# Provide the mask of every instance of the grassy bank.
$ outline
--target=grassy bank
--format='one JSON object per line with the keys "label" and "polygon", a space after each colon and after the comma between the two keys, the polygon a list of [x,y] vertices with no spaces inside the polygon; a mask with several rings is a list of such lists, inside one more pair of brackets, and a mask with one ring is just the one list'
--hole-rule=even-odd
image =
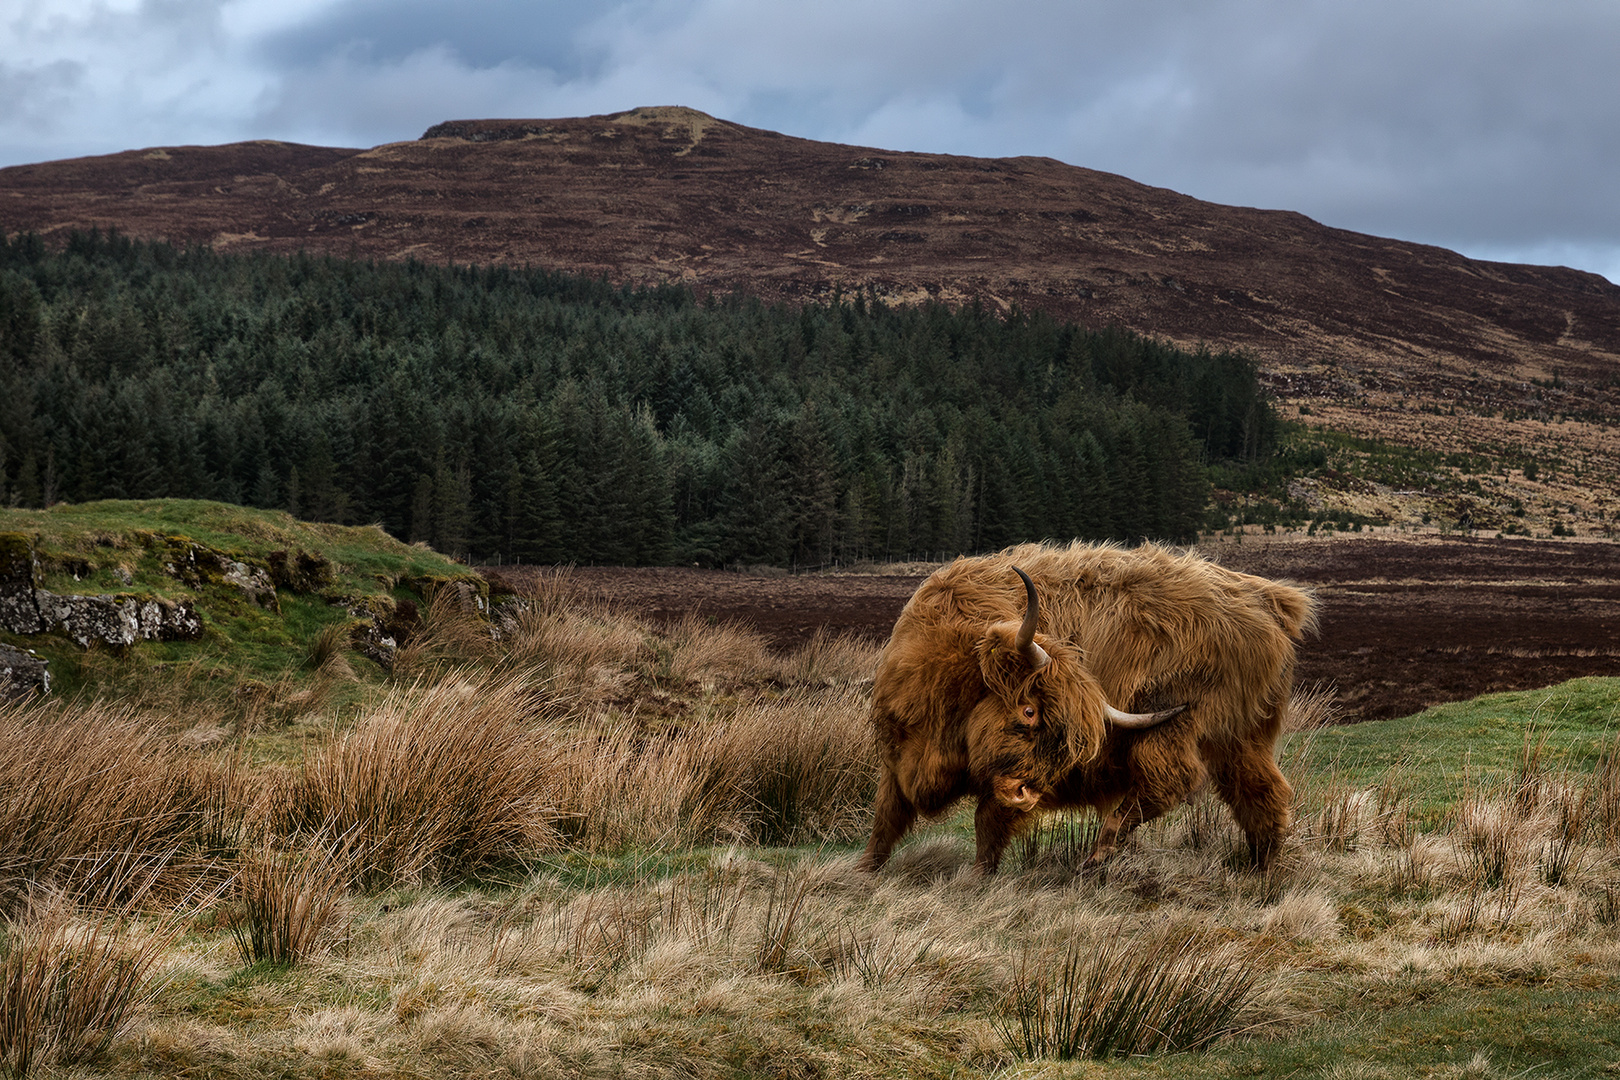
{"label": "grassy bank", "polygon": [[[161,707],[201,701],[230,712],[234,701],[261,704],[311,691],[328,648],[319,644],[323,633],[342,644],[340,631],[424,605],[443,584],[460,581],[487,592],[487,586],[466,568],[425,547],[402,544],[376,527],[349,527],[303,522],[286,514],[198,500],[109,501],[57,505],[48,510],[0,510],[0,535],[33,562],[33,586],[55,594],[146,600],[195,608],[202,624],[201,637],[194,640],[145,640],[126,646],[82,645],[57,632],[33,635],[0,632],[0,641],[35,650],[49,661],[53,686],[58,696],[96,695],[117,682],[121,697]],[[381,669],[355,660],[343,673],[374,682]]]}

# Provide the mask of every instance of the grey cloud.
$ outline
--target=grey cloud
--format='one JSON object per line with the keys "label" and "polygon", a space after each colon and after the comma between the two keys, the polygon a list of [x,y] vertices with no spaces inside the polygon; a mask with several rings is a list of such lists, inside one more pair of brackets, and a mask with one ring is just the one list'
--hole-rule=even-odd
{"label": "grey cloud", "polygon": [[58,60],[33,67],[14,64],[0,63],[0,98],[10,115],[10,124],[40,134],[55,131],[59,114],[83,83],[86,65],[70,60]]}
{"label": "grey cloud", "polygon": [[515,64],[548,70],[565,80],[596,78],[605,55],[599,47],[582,47],[579,32],[616,5],[585,0],[491,0],[478,4],[446,0],[351,0],[331,8],[306,24],[271,35],[259,45],[265,57],[281,68],[305,69],[337,56],[362,57],[368,63],[381,66],[396,65],[423,51],[442,50],[473,71]]}
{"label": "grey cloud", "polygon": [[[1620,8],[1609,4],[1425,3],[1396,2],[1175,4],[1112,1],[1060,7],[1014,5],[997,29],[967,20],[958,39],[941,43],[930,31],[865,38],[829,62],[836,73],[854,66],[867,83],[819,114],[817,135],[854,141],[903,140],[911,124],[911,147],[971,153],[1042,153],[1219,201],[1297,209],[1334,225],[1454,245],[1517,245],[1598,235],[1620,244],[1620,68],[1612,59],[1620,39]],[[793,114],[794,91],[772,86],[769,116]],[[961,62],[964,41],[978,49],[975,63]]]}
{"label": "grey cloud", "polygon": [[350,56],[331,56],[321,66],[300,72],[297,78],[282,80],[260,103],[259,124],[301,141],[366,146],[415,138],[433,123],[443,119],[535,115],[534,107],[555,92],[556,82],[548,73],[510,64],[471,70],[445,48],[422,49],[385,66],[357,62]]}
{"label": "grey cloud", "polygon": [[1309,10],[1262,25],[1205,20],[1196,26],[1197,42],[1183,40],[1173,70],[1182,92],[1140,122],[1134,140],[1076,141],[1090,163],[1220,200],[1288,206],[1358,229],[1423,228],[1435,235],[1522,240],[1550,229],[1603,229],[1620,240],[1620,216],[1610,195],[1620,177],[1620,79],[1612,57],[1620,35],[1620,7],[1587,7],[1578,21],[1558,6],[1359,4]]}

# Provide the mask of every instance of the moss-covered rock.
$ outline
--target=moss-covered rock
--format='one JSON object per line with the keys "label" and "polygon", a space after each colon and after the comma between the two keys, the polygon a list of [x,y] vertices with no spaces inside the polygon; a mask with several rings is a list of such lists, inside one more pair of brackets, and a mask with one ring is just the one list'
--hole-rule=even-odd
{"label": "moss-covered rock", "polygon": [[168,575],[197,590],[213,586],[223,586],[239,590],[253,603],[273,611],[279,610],[276,594],[277,587],[271,567],[266,562],[235,552],[221,551],[180,535],[152,535],[150,545]]}
{"label": "moss-covered rock", "polygon": [[145,593],[85,595],[61,595],[36,587],[34,578],[35,552],[25,533],[4,533],[0,535],[0,628],[19,634],[60,633],[86,648],[94,642],[124,647],[143,640],[194,640],[203,634],[203,621],[193,605]]}
{"label": "moss-covered rock", "polygon": [[476,575],[423,575],[404,577],[399,582],[400,587],[416,593],[431,602],[443,590],[448,589],[459,603],[470,605],[472,610],[488,615],[490,602],[490,584],[488,580]]}
{"label": "moss-covered rock", "polygon": [[347,598],[343,605],[355,620],[350,633],[351,647],[387,670],[391,670],[397,650],[407,644],[419,627],[421,620],[420,608],[415,601],[380,595]]}
{"label": "moss-covered rock", "polygon": [[40,612],[35,598],[32,545],[26,534],[15,532],[0,533],[0,627],[16,633],[38,633],[42,627]]}
{"label": "moss-covered rock", "polygon": [[46,660],[29,651],[22,650],[0,643],[0,701],[12,700],[38,693],[48,693],[50,678]]}
{"label": "moss-covered rock", "polygon": [[276,550],[269,553],[268,560],[270,575],[277,587],[304,594],[317,594],[337,583],[337,575],[333,564],[322,554],[299,550]]}
{"label": "moss-covered rock", "polygon": [[44,590],[35,590],[44,631],[64,634],[85,648],[96,643],[125,647],[139,641],[195,640],[203,635],[203,619],[191,604],[143,594],[79,595],[59,596]]}

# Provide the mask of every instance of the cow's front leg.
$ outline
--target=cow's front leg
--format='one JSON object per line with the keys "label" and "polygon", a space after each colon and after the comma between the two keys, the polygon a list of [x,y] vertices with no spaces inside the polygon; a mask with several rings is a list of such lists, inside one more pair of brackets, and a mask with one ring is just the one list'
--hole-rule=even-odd
{"label": "cow's front leg", "polygon": [[975,871],[986,876],[995,874],[1006,847],[1028,816],[1023,810],[1004,804],[993,791],[982,796],[975,817],[976,848]]}

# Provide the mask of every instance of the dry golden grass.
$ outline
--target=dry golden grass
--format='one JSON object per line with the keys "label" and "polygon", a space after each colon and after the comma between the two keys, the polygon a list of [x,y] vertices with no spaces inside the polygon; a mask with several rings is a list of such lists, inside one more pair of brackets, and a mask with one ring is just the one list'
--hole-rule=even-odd
{"label": "dry golden grass", "polygon": [[246,807],[242,778],[233,767],[210,756],[187,752],[136,718],[134,708],[97,701],[65,706],[14,706],[0,710],[0,913],[13,910],[33,892],[50,888],[98,905],[125,902],[134,881],[169,892],[184,892],[197,878],[214,872],[217,856],[233,841]]}
{"label": "dry golden grass", "polygon": [[560,756],[564,799],[557,807],[565,834],[575,843],[592,851],[618,851],[648,844],[799,843],[852,839],[860,829],[876,783],[860,692],[843,688],[819,692],[791,692],[774,698],[698,713],[679,729],[648,732],[632,716],[612,718],[573,733]]}
{"label": "dry golden grass", "polygon": [[768,651],[759,635],[737,624],[728,622],[711,623],[699,614],[689,612],[660,635],[661,641],[653,674],[658,680],[679,683],[693,682],[713,684],[717,678],[746,678],[752,673],[768,670],[772,665]]}
{"label": "dry golden grass", "polygon": [[[229,1076],[291,1066],[295,1074],[412,1070],[444,1075],[706,1075],[819,1068],[852,1076],[929,1075],[946,1059],[980,1071],[1006,1067],[1028,1051],[1018,1033],[1038,1002],[1045,1002],[1049,1038],[1057,1038],[1055,987],[1067,962],[1090,989],[1067,1008],[1077,1053],[1136,1045],[1107,1034],[1173,1030],[1162,1018],[1128,1016],[1130,1002],[1158,1007],[1140,986],[1227,987],[1230,995],[1185,1006],[1189,1015],[1215,1015],[1212,1027],[1184,1029],[1265,1042],[1319,1025],[1323,993],[1381,993],[1394,985],[1486,985],[1566,970],[1620,970],[1620,950],[1600,908],[1617,854],[1586,839],[1580,868],[1557,887],[1537,877],[1534,847],[1542,826],[1524,818],[1520,861],[1502,886],[1480,885],[1463,824],[1398,846],[1371,828],[1352,851],[1307,834],[1296,840],[1274,879],[1232,868],[1241,840],[1227,821],[1195,829],[1190,808],[1151,827],[1100,876],[1057,872],[1043,857],[1056,829],[993,881],[973,877],[971,845],[947,831],[900,848],[892,869],[874,878],[853,870],[853,854],[774,860],[718,850],[675,874],[614,861],[603,883],[580,886],[566,859],[537,866],[519,890],[394,892],[355,902],[352,949],[317,951],[277,980],[251,984],[253,1015],[281,1020],[249,1025],[159,1002],[140,1021],[148,1069],[183,1060]],[[181,965],[217,965],[235,949],[219,940],[192,942]],[[1402,860],[1424,866],[1432,887],[1409,888]],[[328,987],[356,987],[353,1001],[333,1003]]]}
{"label": "dry golden grass", "polygon": [[[619,612],[576,607],[564,576],[546,582],[494,637],[470,635],[455,609],[436,611],[414,677],[312,728],[297,768],[227,768],[214,738],[162,735],[102,703],[0,714],[0,849],[12,870],[14,910],[49,886],[89,902],[129,893],[130,866],[178,890],[203,870],[234,883],[184,937],[166,936],[140,987],[116,1025],[91,1025],[95,1075],[508,1076],[944,1075],[959,1070],[1028,1072],[1025,1055],[1139,1053],[1212,1040],[1216,1055],[1344,1030],[1346,1013],[1497,986],[1570,985],[1620,978],[1620,742],[1587,774],[1551,768],[1534,742],[1505,776],[1472,776],[1444,821],[1419,813],[1398,770],[1369,782],[1322,755],[1328,696],[1301,694],[1283,767],[1296,784],[1298,828],[1272,871],[1246,870],[1243,840],[1224,807],[1207,796],[1147,826],[1099,873],[1077,873],[1096,827],[1089,816],[1051,816],[1015,846],[997,879],[976,878],[966,812],[924,827],[876,877],[854,869],[875,779],[865,715],[874,650],[833,640],[778,657],[733,628],[691,621],[664,638]],[[1510,1075],[1516,1071],[1468,1046],[1435,1075]],[[19,1015],[38,1046],[55,1045],[36,992]],[[6,935],[2,963],[28,964],[34,930]],[[1124,1059],[1109,1069],[1189,1076],[1199,1068]],[[1178,986],[1190,993],[1175,1015],[1155,1013]]]}
{"label": "dry golden grass", "polygon": [[496,651],[496,639],[489,622],[482,617],[476,597],[468,587],[452,583],[433,590],[420,622],[408,642],[396,652],[391,672],[397,680],[404,681],[419,677],[442,665],[487,658]]}
{"label": "dry golden grass", "polygon": [[[626,870],[593,887],[541,865],[518,891],[389,894],[387,906],[361,901],[352,952],[317,954],[254,998],[256,1007],[286,1020],[254,1035],[227,1022],[155,1014],[147,1022],[148,1046],[172,1041],[204,1048],[203,1059],[247,1073],[302,1052],[340,1070],[413,1068],[443,1075],[706,1075],[818,1068],[854,1076],[931,1075],[947,1060],[979,1071],[1008,1067],[1027,1052],[1099,1054],[1146,1049],[1179,1030],[1163,1011],[1173,985],[1187,992],[1179,1038],[1276,1041],[1321,1025],[1323,994],[1384,994],[1393,986],[1493,985],[1567,970],[1620,971],[1620,950],[1599,909],[1618,854],[1586,837],[1583,868],[1557,887],[1538,878],[1534,841],[1545,833],[1535,817],[1521,819],[1520,861],[1503,886],[1480,885],[1463,824],[1396,845],[1375,828],[1351,851],[1303,834],[1273,879],[1232,868],[1242,841],[1226,822],[1195,840],[1189,809],[1151,827],[1101,875],[1058,874],[1042,858],[1055,830],[994,881],[974,878],[970,844],[948,832],[901,847],[892,869],[874,878],[853,870],[854,855],[803,857],[787,862],[720,850],[677,873]],[[364,986],[371,1005],[302,1006],[315,986]],[[1426,867],[1433,888],[1411,889],[1396,865],[1409,858]],[[1067,968],[1072,991],[1066,1005],[1059,989]]]}
{"label": "dry golden grass", "polygon": [[1019,1057],[1071,1059],[1081,1057],[1102,1059],[1198,1049],[1243,1030],[1256,986],[1264,971],[1258,956],[1207,931],[1174,927],[1141,938],[1121,932],[1092,943],[1070,938],[1055,966],[1051,957],[1023,963],[1013,987],[1010,1005],[1001,1025],[1003,1038]]}
{"label": "dry golden grass", "polygon": [[[599,680],[613,681],[651,655],[648,630],[632,618],[605,605],[588,602],[564,569],[532,576],[516,602],[502,611],[498,624],[503,663],[516,667],[539,667],[572,684],[593,688]],[[427,621],[431,624],[437,618],[438,610],[430,610]]]}
{"label": "dry golden grass", "polygon": [[436,682],[397,689],[365,714],[350,730],[336,734],[308,755],[301,770],[273,789],[268,817],[270,829],[281,836],[306,838],[347,859],[358,882],[368,886],[441,880],[485,871],[551,842],[559,754],[546,726],[556,707],[544,688],[521,680],[448,676]]}
{"label": "dry golden grass", "polygon": [[[8,919],[0,933],[0,1076],[25,1077],[36,1065],[73,1066],[94,1061],[127,1029],[135,1016],[162,989],[161,964],[185,926],[182,918],[164,917],[144,929],[130,926],[138,907],[132,902],[86,914],[64,898],[39,896],[25,912]],[[151,880],[138,872],[122,891],[140,899]]]}
{"label": "dry golden grass", "polygon": [[357,677],[348,658],[350,628],[346,622],[331,623],[317,633],[310,645],[307,666],[322,676],[331,679],[352,680]]}

